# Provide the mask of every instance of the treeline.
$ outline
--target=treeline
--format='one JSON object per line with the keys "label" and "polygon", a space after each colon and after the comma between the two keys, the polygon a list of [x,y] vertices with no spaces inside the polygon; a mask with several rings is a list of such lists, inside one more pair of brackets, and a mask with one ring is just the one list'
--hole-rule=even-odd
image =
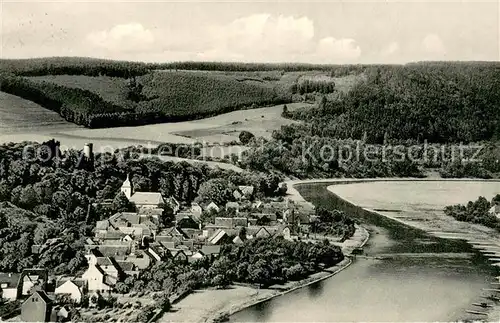
{"label": "treeline", "polygon": [[20,59],[4,59],[0,60],[0,72],[10,73],[20,76],[68,75],[76,75],[99,76],[104,75],[114,77],[127,78],[147,74],[151,68],[145,63],[125,61],[118,61],[102,59],[71,57],[50,57],[46,58]]}
{"label": "treeline", "polygon": [[313,93],[315,92],[324,94],[333,93],[335,90],[335,82],[332,80],[328,81],[324,80],[311,80],[307,79],[296,83],[294,83],[291,88],[292,93],[295,94],[297,93],[302,95],[308,93]]}
{"label": "treeline", "polygon": [[435,143],[470,142],[499,138],[500,134],[500,64],[493,64],[422,63],[403,66],[395,66],[366,69],[366,80],[357,83],[348,93],[341,95],[339,100],[326,102],[316,110],[288,113],[293,119],[309,121],[330,137],[360,139],[366,134],[367,143],[382,143],[385,137],[423,142],[425,140]]}
{"label": "treeline", "polygon": [[345,212],[338,210],[328,210],[319,206],[315,211],[316,218],[312,221],[311,226],[311,233],[318,233],[331,236],[335,236],[342,237],[343,240],[350,238],[354,234],[355,230],[355,223],[353,219],[345,214]]}
{"label": "treeline", "polygon": [[338,77],[353,74],[358,74],[370,67],[377,66],[387,66],[385,65],[347,65],[325,64],[290,63],[258,63],[228,62],[194,62],[194,61],[163,63],[146,63],[130,61],[119,61],[104,59],[81,57],[47,57],[45,58],[19,59],[4,59],[0,60],[0,71],[22,76],[65,75],[78,75],[97,76],[104,75],[116,77],[128,78],[134,76],[144,75],[153,70],[192,70],[238,72],[278,71],[291,72],[309,71],[314,70],[331,72],[332,77]]}
{"label": "treeline", "polygon": [[465,205],[459,205],[461,204],[447,206],[443,209],[445,214],[454,218],[459,221],[468,222],[485,225],[485,226],[493,228],[500,230],[500,219],[493,214],[489,212],[489,211],[492,206],[500,204],[500,194],[497,194],[490,203],[485,197],[480,197],[475,201],[470,201]]}
{"label": "treeline", "polygon": [[386,177],[424,177],[422,166],[411,157],[408,150],[383,150],[383,145],[368,145],[362,141],[347,139],[336,139],[329,137],[320,137],[314,134],[313,126],[305,124],[296,124],[281,128],[283,130],[273,132],[273,140],[256,142],[253,147],[243,152],[241,161],[238,162],[241,167],[264,172],[274,171],[300,178],[323,178],[340,177],[363,178]]}
{"label": "treeline", "polygon": [[225,288],[234,282],[256,284],[263,287],[303,279],[325,267],[330,267],[345,259],[339,247],[331,245],[326,241],[320,244],[288,241],[280,238],[259,238],[245,241],[242,246],[230,245],[224,245],[219,256],[215,258],[206,257],[190,264],[174,262],[171,258],[165,262],[156,264],[152,268],[142,271],[138,278],[130,277],[126,278],[124,282],[116,285],[117,292],[140,294],[162,291],[165,295],[185,295],[196,289],[211,287]]}

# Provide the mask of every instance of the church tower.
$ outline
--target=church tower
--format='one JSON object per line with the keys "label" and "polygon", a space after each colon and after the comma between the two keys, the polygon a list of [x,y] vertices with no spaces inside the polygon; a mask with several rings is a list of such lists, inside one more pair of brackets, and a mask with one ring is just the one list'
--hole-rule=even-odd
{"label": "church tower", "polygon": [[130,199],[132,195],[132,186],[127,173],[127,177],[126,179],[123,183],[121,188],[121,192],[123,192],[128,199]]}

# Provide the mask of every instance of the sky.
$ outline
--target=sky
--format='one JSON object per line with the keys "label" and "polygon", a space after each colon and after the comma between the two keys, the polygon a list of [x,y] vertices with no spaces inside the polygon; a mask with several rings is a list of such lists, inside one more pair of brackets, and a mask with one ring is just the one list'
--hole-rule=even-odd
{"label": "sky", "polygon": [[5,58],[25,58],[51,56],[85,56],[114,59],[152,62],[191,61],[286,62],[300,62],[330,64],[365,63],[399,63],[428,60],[500,60],[499,19],[499,1],[452,1],[430,2],[405,0],[393,1],[336,1],[330,0],[294,1],[244,1],[240,0],[224,1],[130,1],[0,1],[1,35],[0,57]]}

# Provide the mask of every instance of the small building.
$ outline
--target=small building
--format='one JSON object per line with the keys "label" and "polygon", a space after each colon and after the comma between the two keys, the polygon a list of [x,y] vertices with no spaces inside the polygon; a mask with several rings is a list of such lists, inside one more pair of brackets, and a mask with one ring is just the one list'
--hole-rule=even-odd
{"label": "small building", "polygon": [[240,191],[245,199],[250,199],[253,195],[254,191],[254,187],[252,186],[238,186],[239,191]]}
{"label": "small building", "polygon": [[171,196],[172,197],[168,197],[165,202],[173,211],[175,215],[180,210],[181,206],[180,202],[175,198],[176,197]]}
{"label": "small building", "polygon": [[205,211],[209,212],[213,211],[211,212],[220,212],[220,209],[218,205],[213,202],[209,203],[205,208]]}
{"label": "small building", "polygon": [[57,281],[54,294],[58,295],[59,294],[64,294],[69,295],[70,299],[76,303],[80,303],[82,298],[86,291],[85,288],[85,281],[81,280],[68,280],[64,281]]}
{"label": "small building", "polygon": [[20,276],[20,274],[12,273],[0,273],[0,299],[15,300],[17,299],[17,289]]}
{"label": "small building", "polygon": [[226,211],[230,211],[232,210],[237,214],[239,211],[240,207],[239,203],[235,202],[227,202],[225,208]]}
{"label": "small building", "polygon": [[195,219],[197,222],[200,219],[203,211],[202,207],[197,203],[192,203],[191,206],[191,212],[194,220]]}
{"label": "small building", "polygon": [[57,320],[52,313],[53,302],[44,291],[37,290],[30,296],[26,300],[21,306],[21,320],[24,322],[51,322]]}
{"label": "small building", "polygon": [[237,190],[234,190],[233,193],[233,197],[236,198],[234,199],[238,201],[242,199],[243,198],[243,194],[239,192],[241,191]]}
{"label": "small building", "polygon": [[177,250],[177,251],[173,257],[173,258],[175,262],[183,263],[187,263],[188,261],[188,257],[185,251],[183,250]]}
{"label": "small building", "polygon": [[34,290],[40,290],[45,291],[48,280],[48,271],[45,269],[31,268],[33,269],[24,269],[21,274],[19,280],[17,288],[17,299],[28,296],[32,294]]}

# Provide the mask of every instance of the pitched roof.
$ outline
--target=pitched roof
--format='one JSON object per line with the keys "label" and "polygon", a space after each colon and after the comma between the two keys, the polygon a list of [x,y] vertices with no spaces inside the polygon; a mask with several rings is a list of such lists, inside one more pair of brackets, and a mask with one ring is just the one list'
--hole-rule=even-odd
{"label": "pitched roof", "polygon": [[226,232],[223,230],[219,229],[209,238],[209,242],[213,244],[217,244],[221,241],[224,236],[227,236]]}
{"label": "pitched roof", "polygon": [[109,226],[109,221],[107,220],[103,220],[101,221],[97,221],[96,224],[95,229],[98,230],[106,230]]}
{"label": "pitched roof", "polygon": [[154,192],[136,192],[131,196],[130,201],[135,203],[135,204],[140,206],[141,205],[149,204],[156,205],[163,204],[164,202],[163,198],[161,194],[162,193]]}
{"label": "pitched roof", "polygon": [[18,283],[20,276],[20,274],[16,273],[0,273],[0,284],[2,284],[6,283],[8,288],[16,287]]}
{"label": "pitched roof", "polygon": [[101,266],[109,266],[113,265],[113,264],[109,257],[101,257],[97,258],[97,264]]}
{"label": "pitched roof", "polygon": [[114,257],[118,255],[126,255],[129,253],[130,247],[129,245],[101,245],[97,247],[99,248],[99,250],[103,256],[108,257]]}
{"label": "pitched roof", "polygon": [[52,302],[51,298],[43,291],[41,290],[37,290],[24,302],[27,302],[32,296],[36,294],[37,295],[47,304],[51,304]]}
{"label": "pitched roof", "polygon": [[123,188],[128,187],[130,188],[131,187],[131,183],[129,179],[129,175],[127,173],[127,177],[126,179],[122,184],[122,186]]}
{"label": "pitched roof", "polygon": [[203,245],[201,251],[204,253],[202,254],[208,255],[215,254],[219,254],[221,250],[221,246],[219,245]]}
{"label": "pitched roof", "polygon": [[252,195],[254,191],[254,187],[252,186],[238,186],[239,190],[246,196],[250,196]]}
{"label": "pitched roof", "polygon": [[132,262],[126,261],[117,261],[117,264],[121,270],[121,271],[126,272],[133,271],[135,266],[134,265]]}
{"label": "pitched roof", "polygon": [[126,235],[125,234],[119,230],[113,230],[111,231],[107,231],[103,233],[98,233],[96,234],[96,238],[106,240],[119,240]]}
{"label": "pitched roof", "polygon": [[209,210],[209,209],[213,208],[218,210],[219,208],[219,207],[216,203],[212,202],[210,202],[207,206],[206,204],[205,210]]}

